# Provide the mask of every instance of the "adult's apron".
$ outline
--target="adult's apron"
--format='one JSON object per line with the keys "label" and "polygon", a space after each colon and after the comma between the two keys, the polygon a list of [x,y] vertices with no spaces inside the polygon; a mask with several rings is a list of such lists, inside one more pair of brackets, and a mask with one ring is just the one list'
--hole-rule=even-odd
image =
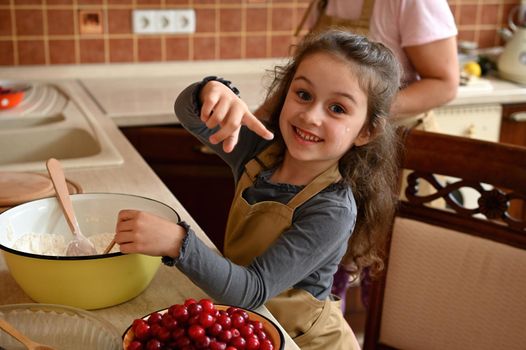
{"label": "adult's apron", "polygon": [[[224,255],[237,264],[247,266],[258,256],[268,249],[277,238],[287,229],[291,226],[294,210],[325,188],[341,179],[337,165],[327,170],[312,181],[286,204],[270,201],[264,201],[251,205],[244,199],[242,194],[246,188],[252,186],[257,176],[261,170],[270,168],[275,161],[278,150],[278,144],[274,144],[261,153],[257,157],[246,164],[244,171],[236,187],[236,191],[228,219],[224,245]],[[301,349],[315,350],[330,349],[338,350],[359,349],[359,345],[352,331],[343,317],[339,305],[340,301],[334,301],[329,298],[323,301],[317,299],[307,292],[300,289],[290,288],[279,295],[269,300],[265,305]]]}
{"label": "adult's apron", "polygon": [[328,15],[326,12],[329,0],[312,0],[309,5],[296,30],[294,35],[298,36],[300,32],[309,18],[314,12],[316,16],[314,23],[310,29],[311,32],[316,32],[325,30],[331,27],[342,28],[349,28],[355,33],[363,35],[367,35],[369,31],[369,19],[370,19],[374,4],[374,0],[364,0],[361,13],[359,19],[350,19],[337,17]]}

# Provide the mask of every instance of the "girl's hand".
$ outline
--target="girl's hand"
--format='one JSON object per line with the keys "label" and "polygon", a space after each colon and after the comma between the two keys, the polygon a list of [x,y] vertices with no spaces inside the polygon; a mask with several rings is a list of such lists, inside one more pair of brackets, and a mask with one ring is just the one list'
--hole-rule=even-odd
{"label": "girl's hand", "polygon": [[228,87],[221,83],[216,81],[209,81],[201,90],[200,97],[202,104],[200,119],[205,123],[207,127],[211,129],[219,125],[221,128],[208,139],[213,144],[217,144],[223,141],[223,150],[228,153],[233,150],[238,141],[239,131],[242,125],[246,125],[250,129],[265,139],[270,140],[273,138],[273,134],[251,113],[246,103],[235,94]]}
{"label": "girl's hand", "polygon": [[139,253],[154,256],[169,256],[175,259],[179,254],[183,239],[186,234],[185,229],[175,223],[150,213],[134,210],[120,210],[116,226],[115,240],[120,246],[121,253]]}

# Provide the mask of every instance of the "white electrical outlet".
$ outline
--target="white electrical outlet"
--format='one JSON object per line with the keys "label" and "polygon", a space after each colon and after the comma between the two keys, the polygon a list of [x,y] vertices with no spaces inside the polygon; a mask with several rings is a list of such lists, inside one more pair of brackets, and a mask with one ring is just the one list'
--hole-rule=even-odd
{"label": "white electrical outlet", "polygon": [[187,9],[183,10],[175,10],[175,33],[194,33],[196,30],[196,23],[195,10],[191,9]]}
{"label": "white electrical outlet", "polygon": [[133,32],[137,34],[156,34],[179,33],[194,33],[196,26],[195,11],[192,9],[183,9],[181,10],[133,10],[132,15]]}
{"label": "white electrical outlet", "polygon": [[151,34],[155,33],[156,28],[155,27],[155,11],[151,10],[133,10],[132,15],[132,19],[133,33],[142,34]]}
{"label": "white electrical outlet", "polygon": [[170,10],[160,10],[156,11],[155,10],[154,19],[155,32],[164,34],[167,33],[174,33],[176,29],[176,19],[174,11]]}

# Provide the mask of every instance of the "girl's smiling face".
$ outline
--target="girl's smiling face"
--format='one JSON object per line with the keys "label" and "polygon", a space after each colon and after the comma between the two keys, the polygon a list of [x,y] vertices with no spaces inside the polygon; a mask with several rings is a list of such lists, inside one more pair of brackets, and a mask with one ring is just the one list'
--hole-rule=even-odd
{"label": "girl's smiling face", "polygon": [[367,96],[359,85],[352,64],[334,55],[323,53],[315,53],[305,58],[299,65],[290,86],[280,115],[279,124],[287,149],[285,160],[307,162],[321,170],[326,169],[337,162],[353,145],[363,145],[369,141],[369,132],[362,131],[367,115]]}

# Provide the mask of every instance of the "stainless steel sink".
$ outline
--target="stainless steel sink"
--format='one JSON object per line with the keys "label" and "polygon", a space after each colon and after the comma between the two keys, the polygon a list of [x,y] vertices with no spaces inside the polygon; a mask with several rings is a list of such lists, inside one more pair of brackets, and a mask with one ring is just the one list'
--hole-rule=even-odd
{"label": "stainless steel sink", "polygon": [[61,87],[53,85],[45,85],[46,92],[42,93],[42,86],[35,86],[36,93],[15,108],[0,113],[0,171],[45,171],[45,161],[51,157],[59,159],[65,168],[91,167],[122,164],[123,159],[95,119]]}

